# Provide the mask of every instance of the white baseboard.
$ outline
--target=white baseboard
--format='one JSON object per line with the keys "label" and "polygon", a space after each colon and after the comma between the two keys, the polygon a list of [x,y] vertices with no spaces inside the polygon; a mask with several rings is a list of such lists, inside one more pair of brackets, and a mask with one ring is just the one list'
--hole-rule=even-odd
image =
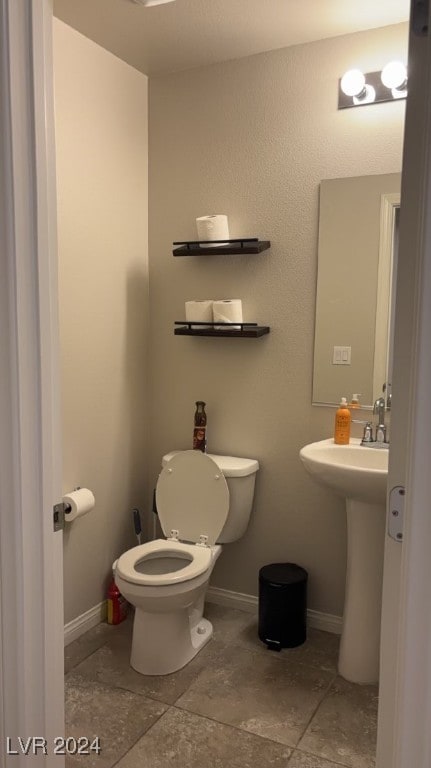
{"label": "white baseboard", "polygon": [[321,612],[310,609],[307,609],[307,615],[308,625],[313,628],[339,635],[342,633],[343,619],[341,616],[334,615]]}
{"label": "white baseboard", "polygon": [[258,598],[255,596],[210,586],[206,593],[205,601],[227,607],[234,608],[251,613],[257,613],[258,609]]}
{"label": "white baseboard", "polygon": [[[86,632],[106,619],[106,601],[103,601],[65,625],[64,630],[64,646],[68,645]],[[206,596],[208,602],[256,614],[258,610],[258,597],[215,587],[209,587]],[[308,626],[335,634],[341,634],[342,628],[342,617],[323,613],[308,608],[307,612]]]}
{"label": "white baseboard", "polygon": [[105,600],[95,606],[65,625],[64,630],[64,646],[68,645],[90,629],[96,626],[106,619],[106,602]]}
{"label": "white baseboard", "polygon": [[[258,597],[215,587],[209,587],[206,594],[206,601],[227,607],[234,608],[252,613],[257,613],[258,609]],[[308,624],[310,627],[336,634],[341,634],[343,621],[342,617],[308,609],[307,614]]]}

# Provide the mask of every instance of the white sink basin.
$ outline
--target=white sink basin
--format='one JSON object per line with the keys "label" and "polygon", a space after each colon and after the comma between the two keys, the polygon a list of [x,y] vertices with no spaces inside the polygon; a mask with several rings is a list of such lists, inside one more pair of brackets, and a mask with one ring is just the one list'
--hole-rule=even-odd
{"label": "white sink basin", "polygon": [[310,444],[302,448],[300,452],[300,457],[306,469],[319,482],[330,487],[333,491],[342,496],[376,504],[385,504],[389,450],[372,448],[361,446],[359,439],[351,439],[350,445],[336,445],[332,438]]}
{"label": "white sink basin", "polygon": [[379,673],[380,629],[385,525],[386,512],[385,508],[389,450],[360,446],[360,439],[351,439],[350,444],[345,446],[336,445],[332,438],[307,445],[300,450],[300,456],[305,468],[317,482],[323,484],[346,498],[347,526],[347,559],[346,586],[342,633],[338,666],[339,673],[348,680],[358,683],[372,683],[378,681]]}

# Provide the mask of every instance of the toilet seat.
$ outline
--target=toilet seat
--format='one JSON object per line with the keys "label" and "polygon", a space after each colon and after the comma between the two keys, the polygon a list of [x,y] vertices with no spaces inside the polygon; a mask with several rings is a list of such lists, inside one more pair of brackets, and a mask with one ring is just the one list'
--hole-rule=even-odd
{"label": "toilet seat", "polygon": [[[202,574],[209,568],[212,558],[212,548],[170,540],[158,539],[130,549],[119,558],[116,565],[116,573],[127,582],[144,586],[154,586],[174,584],[190,580]],[[168,557],[172,557],[176,555],[186,554],[193,559],[185,561],[185,565],[180,570],[157,574],[140,573],[135,567],[155,555]]]}
{"label": "toilet seat", "polygon": [[[156,498],[157,510],[164,534],[169,538],[155,540],[133,548],[121,555],[117,562],[116,571],[123,580],[132,584],[152,586],[171,585],[192,580],[209,570],[214,553],[211,547],[216,541],[224,526],[229,511],[229,492],[225,477],[213,459],[199,451],[191,450],[176,454],[161,471],[156,488]],[[167,573],[142,573],[137,567],[146,560],[172,559],[176,556],[186,555],[184,566],[176,570],[168,568]]]}
{"label": "toilet seat", "polygon": [[204,541],[209,545],[215,544],[224,526],[228,515],[230,499],[226,479],[216,462],[206,454],[196,450],[181,451],[174,455],[161,471],[156,488],[156,499],[157,511],[164,534],[168,537],[174,536],[182,541],[198,543]]}

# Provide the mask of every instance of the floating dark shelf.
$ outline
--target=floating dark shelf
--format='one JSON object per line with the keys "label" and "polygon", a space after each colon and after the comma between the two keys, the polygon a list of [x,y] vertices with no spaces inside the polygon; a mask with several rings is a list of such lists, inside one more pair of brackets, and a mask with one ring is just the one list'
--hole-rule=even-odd
{"label": "floating dark shelf", "polygon": [[270,327],[266,326],[259,326],[255,323],[198,323],[183,321],[176,321],[174,325],[179,326],[174,329],[174,335],[204,336],[213,337],[231,337],[256,338],[264,335],[270,333]]}
{"label": "floating dark shelf", "polygon": [[[256,238],[242,238],[220,241],[179,241],[172,244],[178,247],[173,250],[173,256],[191,256],[214,255],[225,255],[254,254],[262,252],[270,247],[270,241],[261,241]],[[214,244],[219,243],[219,245]]]}

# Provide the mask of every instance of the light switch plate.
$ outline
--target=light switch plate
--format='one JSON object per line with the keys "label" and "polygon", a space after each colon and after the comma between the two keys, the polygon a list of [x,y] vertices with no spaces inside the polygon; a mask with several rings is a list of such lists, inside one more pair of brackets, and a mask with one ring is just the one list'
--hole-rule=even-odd
{"label": "light switch plate", "polygon": [[333,346],[333,356],[332,363],[335,365],[351,365],[351,346]]}

